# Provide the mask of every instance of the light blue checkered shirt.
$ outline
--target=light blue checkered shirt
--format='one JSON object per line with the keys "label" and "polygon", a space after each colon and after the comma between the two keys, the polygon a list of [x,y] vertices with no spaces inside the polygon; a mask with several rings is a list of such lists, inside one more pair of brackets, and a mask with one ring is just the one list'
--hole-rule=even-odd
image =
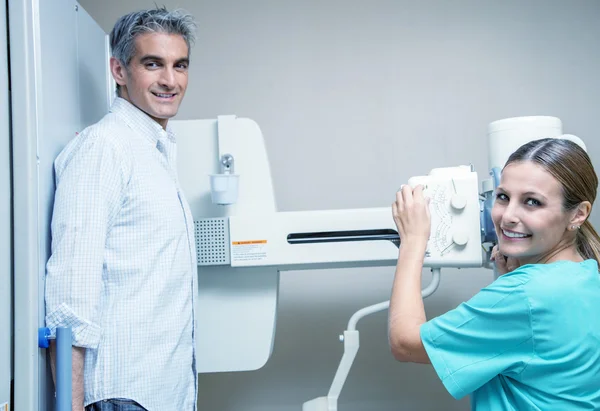
{"label": "light blue checkered shirt", "polygon": [[46,290],[46,323],[53,333],[58,326],[71,326],[73,330],[73,345],[86,348],[84,380],[86,405],[107,398],[126,398],[134,400],[150,411],[188,411],[196,408],[197,378],[195,359],[195,306],[197,298],[197,271],[193,219],[178,182],[176,167],[176,144],[174,135],[124,99],[117,98],[108,114],[96,124],[87,128],[69,143],[55,161],[56,181],[57,186],[52,223],[52,253],[47,265]]}

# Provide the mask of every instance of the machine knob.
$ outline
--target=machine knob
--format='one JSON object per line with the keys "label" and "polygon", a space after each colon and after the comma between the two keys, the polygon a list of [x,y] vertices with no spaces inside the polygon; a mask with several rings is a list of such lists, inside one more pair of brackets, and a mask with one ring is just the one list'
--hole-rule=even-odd
{"label": "machine knob", "polygon": [[454,209],[459,210],[460,210],[464,209],[467,203],[466,198],[460,195],[456,194],[454,196],[453,194],[451,201],[451,205]]}
{"label": "machine knob", "polygon": [[454,233],[452,238],[454,243],[460,246],[463,246],[468,243],[469,237],[465,232],[457,232],[455,233]]}

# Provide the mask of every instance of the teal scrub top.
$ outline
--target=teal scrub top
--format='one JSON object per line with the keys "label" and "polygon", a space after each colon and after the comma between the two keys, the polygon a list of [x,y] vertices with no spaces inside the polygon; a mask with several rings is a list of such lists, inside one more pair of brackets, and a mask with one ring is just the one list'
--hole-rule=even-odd
{"label": "teal scrub top", "polygon": [[580,263],[561,261],[549,264],[528,264],[502,276],[459,307],[422,325],[420,331],[421,338],[432,364],[449,393],[458,400],[471,393],[471,409],[476,411],[529,410],[557,411],[578,410],[600,410],[600,277],[596,260],[587,260]]}

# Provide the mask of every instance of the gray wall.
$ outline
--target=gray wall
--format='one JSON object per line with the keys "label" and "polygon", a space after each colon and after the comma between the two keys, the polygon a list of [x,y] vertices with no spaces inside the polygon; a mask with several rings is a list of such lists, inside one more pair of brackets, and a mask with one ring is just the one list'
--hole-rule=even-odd
{"label": "gray wall", "polygon": [[[199,40],[192,53],[191,82],[179,118],[212,118],[225,113],[254,119],[261,127],[267,143],[279,209],[286,211],[388,206],[392,202],[396,189],[411,176],[426,173],[433,167],[473,163],[482,177],[487,176],[486,125],[495,119],[524,115],[553,115],[562,118],[566,131],[583,137],[599,169],[600,141],[596,136],[597,98],[600,94],[598,39],[600,35],[600,2],[593,0],[484,0],[387,0],[304,0],[218,0],[162,0],[169,7],[180,6],[194,13],[200,23]],[[204,375],[200,376],[200,411],[298,411],[305,400],[326,394],[343,350],[336,337],[345,327],[350,316],[361,307],[388,299],[394,272],[391,268],[282,272],[278,324],[273,358],[257,372]],[[385,312],[361,320],[361,348],[340,400],[340,411],[377,410],[468,410],[468,400],[453,401],[428,366],[395,363],[388,351]],[[471,296],[492,279],[490,270],[445,270],[439,291],[425,303],[429,318],[444,312]],[[80,2],[108,33],[117,16],[135,9],[154,6],[154,1],[84,0]],[[600,222],[595,212],[592,221]]]}

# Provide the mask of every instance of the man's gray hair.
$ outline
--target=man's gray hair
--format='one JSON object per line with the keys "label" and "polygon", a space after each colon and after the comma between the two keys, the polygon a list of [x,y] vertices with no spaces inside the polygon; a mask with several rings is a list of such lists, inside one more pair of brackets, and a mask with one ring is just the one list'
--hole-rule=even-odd
{"label": "man's gray hair", "polygon": [[185,41],[188,47],[188,54],[195,39],[195,33],[197,26],[192,15],[180,9],[169,11],[164,7],[158,7],[155,9],[144,10],[130,13],[119,18],[110,34],[110,45],[113,57],[114,57],[127,67],[135,54],[135,38],[139,35],[149,33],[163,33],[181,35]]}

